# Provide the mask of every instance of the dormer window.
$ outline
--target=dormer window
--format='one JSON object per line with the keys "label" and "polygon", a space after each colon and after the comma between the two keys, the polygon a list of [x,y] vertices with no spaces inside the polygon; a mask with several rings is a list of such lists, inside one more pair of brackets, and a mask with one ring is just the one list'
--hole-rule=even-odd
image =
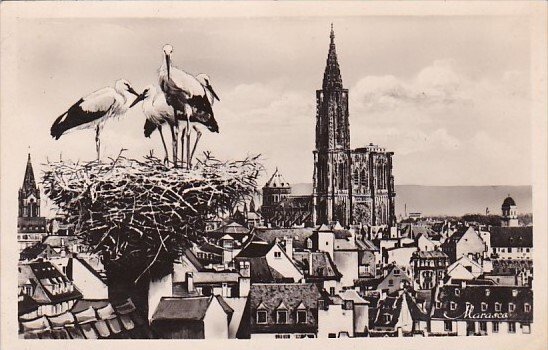
{"label": "dormer window", "polygon": [[461,289],[457,288],[454,290],[455,296],[460,296],[460,290]]}
{"label": "dormer window", "polygon": [[524,311],[526,312],[530,312],[531,310],[531,305],[529,303],[525,303],[524,306]]}
{"label": "dormer window", "polygon": [[512,292],[512,296],[515,297],[517,296],[518,292],[518,290],[517,289],[513,289]]}
{"label": "dormer window", "polygon": [[276,311],[276,319],[278,324],[284,324],[288,323],[288,310],[284,303],[282,302],[281,302]]}
{"label": "dormer window", "polygon": [[383,314],[383,322],[386,323],[390,323],[392,319],[392,315],[390,314]]}
{"label": "dormer window", "polygon": [[287,322],[288,317],[287,316],[288,313],[287,310],[278,310],[276,311],[277,319],[277,323],[280,324],[286,324]]}
{"label": "dormer window", "polygon": [[509,312],[513,312],[515,310],[516,306],[514,303],[509,303],[508,309],[509,307]]}
{"label": "dormer window", "polygon": [[303,324],[307,322],[307,314],[306,310],[297,310],[296,317],[296,319],[298,324]]}
{"label": "dormer window", "polygon": [[490,289],[485,289],[485,296],[489,296],[490,294]]}
{"label": "dormer window", "polygon": [[456,310],[457,306],[457,304],[455,302],[451,301],[450,304],[450,310]]}
{"label": "dormer window", "polygon": [[263,310],[257,310],[257,324],[265,324],[267,321],[267,311]]}
{"label": "dormer window", "polygon": [[484,302],[482,302],[481,305],[481,311],[486,311],[488,307],[488,304]]}

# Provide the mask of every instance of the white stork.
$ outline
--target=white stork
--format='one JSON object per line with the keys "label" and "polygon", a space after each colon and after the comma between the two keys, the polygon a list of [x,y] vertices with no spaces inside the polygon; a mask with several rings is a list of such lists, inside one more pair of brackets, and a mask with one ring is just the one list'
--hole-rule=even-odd
{"label": "white stork", "polygon": [[177,123],[174,116],[172,107],[167,104],[165,97],[159,86],[149,85],[143,91],[134,101],[130,106],[130,108],[138,103],[138,102],[143,101],[142,107],[146,120],[144,127],[144,133],[145,137],[149,137],[158,128],[165,151],[164,163],[168,163],[168,152],[162,131],[162,125],[166,123],[170,126],[172,133],[172,137],[175,138],[173,127]]}
{"label": "white stork", "polygon": [[[214,132],[218,132],[218,127],[215,118],[211,115],[193,109],[193,114],[190,121],[193,122],[198,121],[202,124],[206,126],[209,130]],[[204,88],[207,97],[212,107],[215,100],[220,101],[218,96],[211,85],[209,76],[204,73],[196,75],[196,78]],[[193,128],[196,132],[197,135],[191,152],[190,159],[192,160],[198,143],[200,138],[202,134],[201,130],[197,127],[196,123],[193,123]],[[189,147],[190,137],[187,140],[187,147]],[[214,125],[217,127],[212,128],[210,127]]]}
{"label": "white stork", "polygon": [[[159,84],[165,95],[167,103],[174,109],[174,115],[187,122],[186,129],[186,136],[189,137],[191,116],[195,113],[204,113],[210,116],[209,121],[210,127],[208,128],[214,132],[218,132],[218,126],[213,116],[213,111],[204,88],[200,82],[192,75],[171,65],[171,55],[174,48],[170,45],[165,45],[163,49],[165,59],[159,71]],[[177,140],[174,140],[174,162],[176,167],[177,157]],[[190,168],[190,149],[187,147],[187,167]],[[177,114],[178,110],[182,115]],[[187,138],[187,146],[189,143]]]}
{"label": "white stork", "polygon": [[95,128],[96,132],[96,148],[98,161],[100,158],[100,133],[105,121],[114,117],[119,117],[125,114],[129,107],[130,101],[130,94],[138,95],[127,80],[121,79],[115,82],[114,88],[108,87],[98,90],[82,98],[73,105],[56,119],[51,127],[51,136],[57,140],[67,131],[71,130]]}

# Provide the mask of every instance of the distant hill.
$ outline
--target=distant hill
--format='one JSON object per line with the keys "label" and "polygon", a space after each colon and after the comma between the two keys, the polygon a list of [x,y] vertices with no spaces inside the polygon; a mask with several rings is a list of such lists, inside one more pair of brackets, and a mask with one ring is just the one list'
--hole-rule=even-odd
{"label": "distant hill", "polygon": [[[407,212],[420,212],[424,215],[463,215],[469,213],[484,213],[487,207],[491,214],[500,214],[503,201],[509,193],[517,203],[519,213],[532,213],[532,186],[433,186],[411,185],[396,185],[396,216],[403,215],[407,203]],[[312,183],[299,183],[292,185],[292,195],[304,195],[312,193]]]}

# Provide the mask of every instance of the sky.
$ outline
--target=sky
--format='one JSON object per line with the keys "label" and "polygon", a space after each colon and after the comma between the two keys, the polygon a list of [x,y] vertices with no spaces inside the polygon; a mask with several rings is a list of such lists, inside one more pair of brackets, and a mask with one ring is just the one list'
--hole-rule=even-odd
{"label": "sky", "polygon": [[[90,160],[95,157],[94,131],[90,130],[76,131],[53,141],[48,132],[53,121],[81,97],[123,78],[129,80],[138,91],[157,80],[157,71],[162,63],[164,43],[174,46],[173,63],[193,74],[207,73],[221,100],[213,106],[220,129],[220,134],[204,133],[197,151],[209,150],[219,159],[236,159],[261,153],[266,169],[262,182],[278,167],[289,183],[312,183],[315,121],[315,90],[320,89],[328,51],[330,23],[334,23],[337,51],[344,86],[350,90],[349,106],[352,148],[374,143],[394,152],[394,174],[396,184],[445,185],[530,185],[532,181],[530,90],[530,48],[528,23],[517,17],[434,17],[376,17],[293,18],[129,19],[44,19],[20,20],[17,29],[17,84],[13,85],[16,108],[8,117],[18,119],[17,128],[8,133],[28,135],[13,145],[22,182],[27,154],[30,149],[38,178],[41,163],[54,158]],[[156,155],[164,155],[158,133],[148,139],[143,136],[144,115],[139,104],[118,120],[108,121],[102,133],[102,152],[103,156],[116,155],[122,147],[130,157],[141,157],[153,149]]]}

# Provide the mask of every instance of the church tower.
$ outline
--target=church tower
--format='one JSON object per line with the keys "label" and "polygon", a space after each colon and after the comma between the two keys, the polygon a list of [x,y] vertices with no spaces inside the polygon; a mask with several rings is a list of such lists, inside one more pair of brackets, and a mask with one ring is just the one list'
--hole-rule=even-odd
{"label": "church tower", "polygon": [[23,182],[23,186],[19,190],[19,212],[18,217],[25,218],[31,218],[40,216],[40,193],[35,181],[33,169],[30,154],[28,154],[28,158]]}
{"label": "church tower", "polygon": [[316,135],[314,155],[314,168],[313,191],[314,208],[313,223],[318,224],[326,224],[337,220],[343,225],[349,224],[351,211],[350,150],[349,115],[348,108],[348,91],[343,86],[336,50],[333,26],[331,26],[330,43],[323,80],[322,89],[316,91]]}
{"label": "church tower", "polygon": [[29,153],[22,187],[19,189],[18,198],[18,242],[20,251],[41,241],[46,234],[46,219],[40,216],[40,192],[35,180],[30,154]]}
{"label": "church tower", "polygon": [[515,227],[519,226],[517,214],[517,206],[513,198],[508,195],[505,199],[501,207],[502,213],[501,226],[506,227]]}

